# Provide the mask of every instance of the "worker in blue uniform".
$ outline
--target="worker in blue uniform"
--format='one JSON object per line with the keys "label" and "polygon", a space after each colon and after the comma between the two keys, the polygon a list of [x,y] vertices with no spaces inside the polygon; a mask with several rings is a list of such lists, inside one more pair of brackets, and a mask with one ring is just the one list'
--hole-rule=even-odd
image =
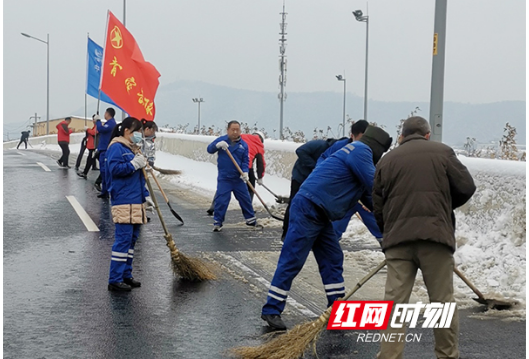
{"label": "worker in blue uniform", "polygon": [[[214,201],[214,226],[213,231],[217,232],[221,231],[225,217],[226,212],[233,192],[240,205],[243,215],[246,220],[246,224],[250,226],[256,226],[257,222],[252,205],[247,185],[249,178],[248,174],[249,168],[249,154],[248,145],[241,139],[240,124],[236,121],[229,121],[227,129],[227,135],[221,136],[211,143],[207,148],[208,153],[213,154],[217,152],[218,156],[217,164],[218,168],[217,187],[216,195]],[[244,175],[241,175],[225,150],[229,150],[239,167],[240,167]]]}
{"label": "worker in blue uniform", "polygon": [[345,286],[343,278],[343,253],[331,221],[340,220],[357,204],[361,197],[368,208],[372,208],[371,195],[376,163],[390,146],[392,139],[383,129],[370,126],[359,141],[348,144],[319,165],[304,182],[296,196],[294,197],[290,211],[289,227],[269,290],[266,304],[262,307],[262,318],[274,329],[287,329],[281,318],[292,282],[303,266],[311,250],[312,250],[318,264],[329,306],[337,299],[345,295]]}
{"label": "worker in blue uniform", "polygon": [[[355,213],[358,213],[363,223],[380,244],[382,243],[382,234],[378,226],[373,213],[359,203],[357,203],[345,216],[343,219],[333,222],[333,226],[339,239],[341,238],[347,227],[352,217]],[[369,125],[368,121],[362,120],[354,122],[351,128],[351,136],[347,139],[342,139],[336,142],[325,151],[319,158],[316,165],[320,164],[326,159],[349,143],[360,140]]]}
{"label": "worker in blue uniform", "polygon": [[129,291],[133,288],[140,287],[141,283],[132,277],[132,266],[135,244],[139,237],[142,224],[147,223],[145,204],[146,198],[149,194],[145,187],[145,178],[143,172],[148,160],[142,155],[139,149],[142,139],[142,123],[136,118],[128,117],[115,127],[106,155],[107,161],[107,173],[111,178],[111,185],[110,189],[113,220],[115,224],[115,240],[112,248],[108,290],[113,291]]}

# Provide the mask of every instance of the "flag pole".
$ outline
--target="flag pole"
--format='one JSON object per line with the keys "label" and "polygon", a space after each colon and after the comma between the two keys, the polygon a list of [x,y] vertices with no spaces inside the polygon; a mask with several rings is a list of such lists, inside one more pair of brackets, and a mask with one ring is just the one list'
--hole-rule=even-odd
{"label": "flag pole", "polygon": [[[85,107],[84,110],[85,110],[84,114],[85,120],[85,126],[87,126],[87,98],[88,80],[88,75],[89,67],[88,69],[89,57],[88,59],[89,55],[87,50],[86,65],[86,70],[87,72],[86,77],[85,94],[85,104],[84,102]],[[89,37],[89,33],[87,31],[87,45],[88,43]]]}

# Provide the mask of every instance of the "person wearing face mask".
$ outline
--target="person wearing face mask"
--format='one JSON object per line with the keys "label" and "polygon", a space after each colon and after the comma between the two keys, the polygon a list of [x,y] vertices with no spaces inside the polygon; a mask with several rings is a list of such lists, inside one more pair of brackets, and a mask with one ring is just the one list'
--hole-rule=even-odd
{"label": "person wearing face mask", "polygon": [[[217,232],[221,231],[227,209],[233,192],[241,207],[247,225],[256,227],[257,223],[246,183],[249,181],[248,170],[249,172],[249,152],[248,145],[241,139],[240,132],[240,125],[238,121],[229,121],[227,129],[228,135],[221,136],[211,143],[207,148],[208,153],[213,154],[218,152],[218,168],[217,189],[214,201],[214,226],[213,231]],[[226,152],[228,149],[244,174],[241,176],[239,172]]]}
{"label": "person wearing face mask", "polygon": [[112,217],[115,224],[115,239],[112,249],[108,287],[109,291],[129,291],[133,288],[140,287],[141,283],[132,277],[132,265],[135,244],[140,234],[141,225],[147,223],[145,203],[149,194],[145,187],[146,183],[142,169],[146,167],[148,160],[141,154],[140,147],[142,140],[142,122],[135,118],[128,117],[114,128],[109,146],[106,154],[107,172],[110,178],[110,192]]}
{"label": "person wearing face mask", "polygon": [[263,306],[261,318],[267,322],[270,327],[277,329],[287,329],[281,318],[292,282],[302,268],[311,250],[317,261],[329,306],[345,294],[345,285],[343,275],[343,254],[332,222],[343,218],[351,208],[355,206],[361,197],[365,198],[364,204],[372,210],[371,195],[376,164],[384,152],[389,149],[392,139],[385,131],[377,127],[369,126],[360,140],[348,144],[319,165],[302,184],[291,205],[289,225],[273,279],[269,288],[266,304]]}
{"label": "person wearing face mask", "polygon": [[154,121],[149,121],[142,119],[144,139],[142,143],[142,152],[147,158],[148,163],[151,167],[154,166],[156,149],[155,147],[156,131],[159,129]]}
{"label": "person wearing face mask", "polygon": [[112,108],[107,108],[104,115],[106,121],[103,125],[100,118],[98,114],[94,118],[96,121],[97,132],[98,132],[100,136],[98,145],[100,169],[101,181],[101,192],[97,197],[104,199],[108,199],[108,190],[109,184],[107,178],[110,178],[110,175],[107,176],[106,169],[107,169],[106,162],[106,152],[110,142],[111,136],[116,125],[116,122],[114,118],[115,114],[115,110]]}

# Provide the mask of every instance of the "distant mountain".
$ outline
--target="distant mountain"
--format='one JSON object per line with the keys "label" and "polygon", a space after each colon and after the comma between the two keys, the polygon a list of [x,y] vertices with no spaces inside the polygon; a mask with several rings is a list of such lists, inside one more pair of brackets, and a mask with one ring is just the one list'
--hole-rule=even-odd
{"label": "distant mountain", "polygon": [[[197,124],[197,104],[192,102],[193,97],[202,97],[205,102],[201,104],[201,124],[208,126],[224,126],[228,120],[234,119],[265,128],[271,137],[276,137],[279,126],[279,103],[276,92],[262,92],[238,89],[195,81],[178,81],[160,87],[156,97],[156,120],[159,125],[177,126],[189,123],[188,131]],[[444,108],[444,122],[443,141],[451,145],[463,145],[467,136],[471,136],[481,143],[500,140],[505,123],[508,122],[517,128],[517,143],[526,144],[526,114],[524,101],[506,101],[485,104],[470,104],[446,102]],[[334,134],[338,135],[338,126],[342,121],[343,94],[332,92],[288,92],[284,108],[284,126],[294,130],[302,130],[307,137],[311,137],[316,126],[326,132],[327,126],[331,126]],[[417,106],[422,110],[417,114],[429,119],[429,104],[425,102],[386,102],[373,100],[369,102],[368,119],[386,127],[390,134],[395,137],[397,124],[401,118],[406,118]],[[346,102],[347,114],[354,119],[363,118],[363,99],[348,93]],[[84,107],[71,114],[84,116]]]}

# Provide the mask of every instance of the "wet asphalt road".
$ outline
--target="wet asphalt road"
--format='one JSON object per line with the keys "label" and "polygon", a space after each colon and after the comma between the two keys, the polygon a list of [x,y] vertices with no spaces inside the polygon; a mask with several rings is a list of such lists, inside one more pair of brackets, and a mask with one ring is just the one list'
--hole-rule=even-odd
{"label": "wet asphalt road", "polygon": [[[116,294],[106,290],[114,227],[110,215],[109,202],[96,198],[97,193],[92,185],[98,173],[91,173],[88,181],[79,178],[73,170],[59,169],[54,159],[42,153],[9,150],[4,153],[4,358],[220,358],[227,349],[239,345],[253,345],[260,342],[259,335],[267,331],[259,316],[263,300],[249,292],[248,284],[224,272],[218,281],[203,283],[187,283],[174,278],[169,269],[169,256],[158,220],[154,218],[144,227],[135,251],[134,276],[142,282],[142,287],[130,293]],[[187,225],[180,227],[163,205],[163,213],[179,247],[187,254],[198,255],[202,252],[262,251],[280,250],[279,229],[268,228],[263,231],[252,231],[234,224],[241,221],[240,211],[229,211],[227,218],[235,226],[218,234],[211,233],[211,218],[206,215],[203,207],[171,190],[168,195]],[[468,318],[469,312],[461,311],[461,358],[525,358],[525,322],[484,321]],[[373,358],[379,345],[358,343],[354,333],[336,331],[323,334],[317,345],[318,358]],[[433,358],[433,337],[428,329],[420,342],[406,345],[406,358]],[[66,195],[74,195],[101,231],[89,233],[68,201]],[[289,327],[302,321],[307,317],[294,312],[284,318]],[[37,160],[51,169],[48,173],[37,165]]]}

